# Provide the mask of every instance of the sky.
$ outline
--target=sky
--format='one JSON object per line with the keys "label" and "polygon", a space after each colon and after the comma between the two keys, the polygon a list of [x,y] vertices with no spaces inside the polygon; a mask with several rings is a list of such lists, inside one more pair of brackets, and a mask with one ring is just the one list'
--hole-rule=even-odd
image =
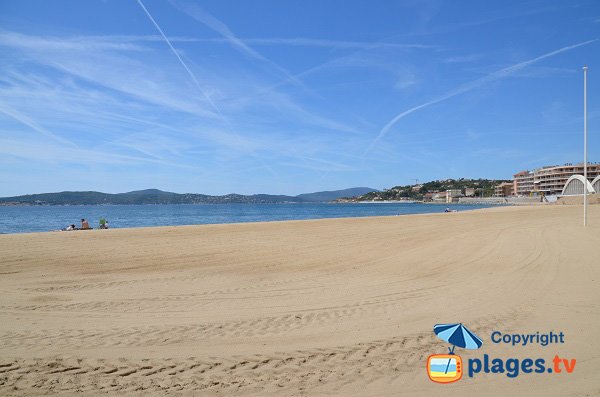
{"label": "sky", "polygon": [[588,64],[588,159],[600,162],[600,3],[596,0],[570,1],[449,1],[427,0],[388,1],[310,0],[195,1],[187,0],[0,0],[0,196],[71,190],[94,190],[113,193],[152,188],[182,193],[290,194],[364,186],[380,189],[451,177],[510,179],[516,171],[583,160],[583,65]]}

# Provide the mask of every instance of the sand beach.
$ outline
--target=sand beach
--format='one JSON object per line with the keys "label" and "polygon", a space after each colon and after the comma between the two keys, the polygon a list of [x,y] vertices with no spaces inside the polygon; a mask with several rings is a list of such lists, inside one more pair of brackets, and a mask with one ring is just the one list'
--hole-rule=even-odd
{"label": "sand beach", "polygon": [[[0,235],[0,395],[163,395],[168,393],[188,395],[377,396],[471,396],[480,395],[583,396],[600,395],[600,339],[597,334],[600,323],[600,206],[590,206],[587,230],[581,224],[581,206],[502,207],[456,213],[343,219]],[[429,381],[425,367],[428,355],[447,352],[448,345],[432,333],[433,324],[461,322],[484,340],[481,350],[456,350],[462,357],[541,358],[551,360],[556,354],[578,360],[573,373],[523,374],[512,379],[502,374],[480,373],[446,386]],[[564,332],[565,344],[515,346],[489,341],[492,331],[507,333]]]}

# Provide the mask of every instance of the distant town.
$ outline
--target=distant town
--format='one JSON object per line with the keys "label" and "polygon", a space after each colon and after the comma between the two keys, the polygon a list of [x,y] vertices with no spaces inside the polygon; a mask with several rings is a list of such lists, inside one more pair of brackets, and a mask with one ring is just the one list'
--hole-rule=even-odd
{"label": "distant town", "polygon": [[527,170],[514,174],[512,180],[464,179],[451,179],[404,186],[398,186],[381,191],[371,192],[357,197],[335,200],[339,202],[392,201],[415,201],[445,203],[480,203],[527,202],[544,201],[554,196],[560,196],[579,195],[583,194],[585,185],[588,193],[595,193],[600,192],[600,163],[588,163],[587,170],[588,181],[584,185],[583,170],[583,164],[569,164],[546,166],[531,171]]}

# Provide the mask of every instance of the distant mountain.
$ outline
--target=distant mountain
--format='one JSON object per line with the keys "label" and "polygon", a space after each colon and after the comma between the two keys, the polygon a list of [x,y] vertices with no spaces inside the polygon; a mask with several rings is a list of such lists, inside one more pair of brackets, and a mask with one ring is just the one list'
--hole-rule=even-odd
{"label": "distant mountain", "polygon": [[366,187],[356,187],[347,189],[332,191],[325,191],[310,193],[301,194],[295,197],[308,201],[315,202],[326,202],[342,198],[348,198],[358,196],[377,191],[378,190]]}
{"label": "distant mountain", "polygon": [[248,195],[231,194],[220,196],[187,193],[181,194],[152,189],[113,194],[92,191],[86,192],[76,192],[70,191],[54,193],[46,193],[0,198],[0,205],[70,205],[125,204],[183,204],[216,203],[266,203],[299,202],[304,201],[293,196],[271,195]]}
{"label": "distant mountain", "polygon": [[356,190],[370,192],[374,189],[362,188],[353,188],[339,191],[310,193],[297,196],[275,195],[263,194],[249,195],[231,194],[216,196],[189,193],[181,194],[152,189],[113,194],[91,191],[67,191],[55,193],[46,193],[0,198],[0,205],[75,205],[122,204],[192,204],[209,203],[213,204],[228,203],[284,203],[289,202],[296,203],[329,201],[342,197],[346,197],[363,193],[352,193]]}

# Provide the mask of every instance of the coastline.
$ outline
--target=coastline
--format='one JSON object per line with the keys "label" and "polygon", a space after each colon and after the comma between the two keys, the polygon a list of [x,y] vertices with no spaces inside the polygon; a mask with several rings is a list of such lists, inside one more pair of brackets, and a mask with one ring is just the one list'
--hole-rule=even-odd
{"label": "coastline", "polygon": [[[415,213],[369,216],[354,216],[327,218],[299,219],[285,220],[256,221],[246,222],[230,222],[203,224],[160,225],[154,226],[115,227],[104,230],[98,228],[94,228],[87,230],[75,230],[71,231],[57,230],[53,230],[33,232],[7,233],[1,233],[0,235],[29,235],[55,233],[71,234],[71,232],[94,233],[92,232],[104,233],[118,231],[124,231],[124,232],[136,230],[152,229],[168,231],[173,228],[181,229],[182,228],[195,228],[219,226],[233,226],[231,227],[253,224],[292,224],[300,222],[305,223],[327,221],[362,219],[383,219],[399,217],[409,217],[439,215],[447,215],[451,213],[430,212],[428,213]],[[491,207],[470,209],[466,211],[485,211],[497,206]]]}
{"label": "coastline", "polygon": [[[225,205],[182,205],[178,204],[160,205],[122,205],[108,206],[102,205],[66,206],[10,207],[0,208],[0,231],[4,233],[23,233],[57,231],[73,223],[78,224],[81,218],[88,219],[92,227],[99,226],[95,222],[102,218],[109,220],[111,228],[170,226],[201,224],[220,224],[311,219],[324,219],[354,217],[389,216],[435,212],[442,211],[439,205],[386,203],[377,205],[352,203],[352,205],[343,203],[267,204],[251,204],[241,203]],[[489,207],[485,205],[455,205],[449,205],[461,211]]]}
{"label": "coastline", "polygon": [[[34,388],[42,394],[50,391],[157,395],[185,390],[206,395],[323,395],[397,395],[399,389],[410,395],[424,396],[439,392],[440,386],[427,380],[422,357],[447,351],[431,331],[433,323],[462,322],[485,340],[482,352],[460,351],[464,358],[488,354],[505,358],[521,352],[488,342],[491,330],[529,332],[554,329],[564,331],[568,342],[559,352],[578,358],[577,371],[567,376],[529,376],[526,380],[536,392],[563,395],[593,393],[595,368],[600,364],[600,344],[593,335],[600,310],[599,269],[592,254],[600,237],[600,206],[590,206],[590,227],[582,229],[579,206],[505,206],[447,214],[433,213],[416,215],[125,229],[80,233],[41,233],[0,235],[2,307],[0,314],[0,351],[5,377],[0,392],[23,396]],[[460,395],[523,395],[522,384],[504,376],[483,373],[476,381],[459,381],[455,386]],[[530,350],[529,355],[548,356],[548,350]]]}

